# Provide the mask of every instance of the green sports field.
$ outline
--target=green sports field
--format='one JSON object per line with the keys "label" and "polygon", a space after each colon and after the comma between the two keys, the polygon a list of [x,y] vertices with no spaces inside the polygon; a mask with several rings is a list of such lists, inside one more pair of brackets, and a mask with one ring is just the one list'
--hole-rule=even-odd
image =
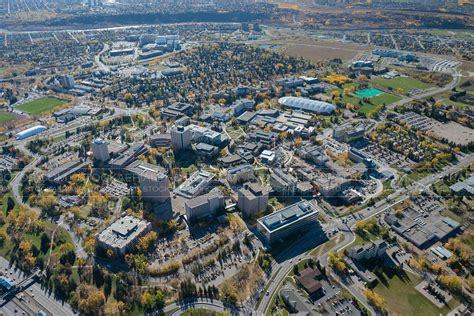
{"label": "green sports field", "polygon": [[367,97],[371,98],[372,97],[378,96],[383,94],[383,92],[377,89],[363,89],[365,90],[361,90],[354,93],[356,95],[359,97],[363,98]]}
{"label": "green sports field", "polygon": [[430,85],[419,80],[413,78],[407,77],[398,77],[391,79],[382,78],[378,77],[371,80],[370,81],[373,85],[386,88],[395,90],[401,88],[405,93],[414,89],[426,89],[431,87]]}
{"label": "green sports field", "polygon": [[66,101],[53,97],[44,97],[25,103],[16,107],[20,111],[33,115],[38,115],[43,113],[48,112],[57,107],[66,103]]}
{"label": "green sports field", "polygon": [[366,103],[364,102],[362,106],[358,109],[358,112],[363,114],[366,115],[371,112],[375,113],[379,111],[380,111],[384,104],[387,105],[391,104],[400,100],[401,100],[401,98],[395,95],[393,95],[388,93],[384,93],[370,98],[370,103]]}
{"label": "green sports field", "polygon": [[9,113],[4,112],[0,112],[0,124],[4,124],[10,122],[10,121],[14,121],[16,119],[16,115]]}

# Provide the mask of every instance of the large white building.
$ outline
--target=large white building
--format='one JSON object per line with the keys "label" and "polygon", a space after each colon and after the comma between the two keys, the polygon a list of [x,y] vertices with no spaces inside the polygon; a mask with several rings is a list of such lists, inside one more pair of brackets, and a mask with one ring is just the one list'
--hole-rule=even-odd
{"label": "large white building", "polygon": [[174,147],[175,150],[180,151],[178,150],[183,150],[191,147],[192,133],[189,127],[187,126],[173,126],[171,129],[171,142]]}
{"label": "large white building", "polygon": [[32,136],[42,133],[48,129],[46,127],[41,125],[37,125],[22,131],[16,134],[16,140],[20,140],[25,139]]}
{"label": "large white building", "polygon": [[142,236],[151,230],[151,224],[145,220],[134,216],[127,215],[127,216],[120,218],[108,227],[97,236],[97,242],[98,246],[106,250],[112,250],[117,255],[123,256],[128,251],[135,245],[138,238]]}
{"label": "large white building", "polygon": [[329,114],[335,111],[335,106],[329,103],[305,98],[297,97],[287,96],[279,99],[279,103],[284,106],[288,108],[299,110],[307,112],[317,113],[324,114]]}
{"label": "large white building", "polygon": [[265,242],[270,245],[276,241],[278,241],[309,227],[314,226],[315,229],[321,229],[318,219],[318,215],[319,211],[314,203],[306,201],[302,201],[286,207],[278,211],[265,216],[257,220],[257,227]]}
{"label": "large white building", "polygon": [[187,198],[192,198],[197,196],[201,194],[208,187],[211,182],[215,177],[215,175],[209,172],[203,170],[201,171],[197,171],[192,175],[184,182],[177,188],[173,191],[178,195]]}

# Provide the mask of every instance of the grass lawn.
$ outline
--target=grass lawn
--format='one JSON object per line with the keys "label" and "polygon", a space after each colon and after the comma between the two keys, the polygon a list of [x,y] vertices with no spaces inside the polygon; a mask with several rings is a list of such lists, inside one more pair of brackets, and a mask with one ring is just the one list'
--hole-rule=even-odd
{"label": "grass lawn", "polygon": [[453,101],[449,99],[445,99],[444,101],[443,99],[443,103],[447,105],[450,105],[455,107],[464,108],[469,107],[469,105],[465,103],[454,101]]}
{"label": "grass lawn", "polygon": [[[369,113],[375,113],[381,110],[383,105],[388,105],[398,101],[402,99],[401,98],[392,94],[384,93],[384,94],[370,98],[371,103],[367,103],[363,102],[363,104],[357,111],[362,114],[366,115]],[[358,101],[357,103],[354,104],[358,104]]]}
{"label": "grass lawn", "polygon": [[25,103],[16,107],[19,110],[28,113],[32,115],[36,115],[48,112],[57,107],[66,103],[67,101],[52,97],[44,97]]}
{"label": "grass lawn", "polygon": [[398,89],[402,89],[405,93],[411,90],[416,89],[426,89],[432,86],[419,80],[413,78],[407,77],[398,77],[393,79],[389,79],[383,78],[378,77],[370,80],[372,84],[389,89],[393,89],[394,90]]}
{"label": "grass lawn", "polygon": [[[357,112],[366,115],[371,112],[375,113],[381,110],[383,104],[388,105],[401,100],[401,97],[392,94],[386,93],[376,96],[370,98],[371,103],[367,103],[363,101],[363,99],[353,94],[345,95],[343,94],[343,90],[338,88],[337,90],[341,93],[341,102],[345,104],[349,103],[357,107]],[[330,93],[327,94],[330,95]]]}
{"label": "grass lawn", "polygon": [[325,243],[321,245],[318,246],[309,252],[309,256],[310,255],[318,257],[324,253],[328,251],[339,243],[343,241],[344,241],[344,235],[342,234],[338,234],[338,235],[334,237]]}
{"label": "grass lawn", "polygon": [[216,311],[206,309],[202,308],[191,308],[182,313],[181,315],[186,316],[214,316],[227,315],[227,313],[216,312]]}
{"label": "grass lawn", "polygon": [[460,223],[461,223],[466,220],[462,217],[454,213],[450,210],[446,208],[441,213],[442,216],[446,216]]}
{"label": "grass lawn", "polygon": [[362,114],[366,115],[369,113],[375,113],[381,110],[382,109],[382,105],[365,104],[356,111]]}
{"label": "grass lawn", "polygon": [[376,273],[380,281],[374,289],[376,293],[380,294],[385,299],[387,304],[387,308],[391,314],[402,315],[445,315],[460,303],[454,299],[449,302],[448,305],[440,309],[433,304],[419,292],[414,287],[422,281],[421,278],[413,274],[407,272],[403,272],[398,274],[392,273],[385,268],[383,273]]}
{"label": "grass lawn", "polygon": [[16,119],[16,115],[9,113],[4,112],[0,112],[0,124],[4,124],[14,120]]}
{"label": "grass lawn", "polygon": [[402,99],[398,96],[393,95],[388,93],[384,93],[384,94],[371,98],[371,102],[374,104],[383,104],[388,105],[390,104],[398,101]]}
{"label": "grass lawn", "polygon": [[15,204],[14,208],[15,210],[18,206],[18,205],[17,201],[14,198],[12,194],[9,192],[3,195],[1,206],[2,207],[1,209],[4,216],[8,215],[6,214],[7,208],[8,199],[10,196],[13,200]]}
{"label": "grass lawn", "polygon": [[433,184],[433,188],[436,193],[440,195],[445,196],[449,195],[451,193],[451,189],[450,189],[448,184],[442,180],[439,181]]}

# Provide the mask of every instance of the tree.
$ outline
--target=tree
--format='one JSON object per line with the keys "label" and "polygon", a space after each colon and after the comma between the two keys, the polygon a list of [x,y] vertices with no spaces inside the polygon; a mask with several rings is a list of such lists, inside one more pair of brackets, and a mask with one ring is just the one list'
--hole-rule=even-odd
{"label": "tree", "polygon": [[143,293],[141,298],[141,302],[144,307],[146,311],[150,312],[158,310],[161,310],[164,306],[165,303],[164,296],[163,292],[159,290],[155,290],[154,293],[149,291],[147,291]]}
{"label": "tree", "polygon": [[104,215],[102,214],[105,210],[107,205],[107,198],[102,194],[98,192],[92,192],[90,195],[89,199],[89,203],[91,204],[93,212],[98,213],[96,214]]}
{"label": "tree", "polygon": [[57,204],[57,200],[56,197],[52,191],[42,193],[38,198],[38,202],[37,203],[39,207],[49,214],[53,213],[54,210]]}
{"label": "tree", "polygon": [[437,278],[437,282],[443,287],[446,288],[452,292],[460,292],[462,289],[462,280],[459,276],[455,275],[442,275]]}
{"label": "tree", "polygon": [[6,214],[8,214],[15,206],[15,202],[11,196],[8,196],[7,201],[7,205]]}
{"label": "tree", "polygon": [[372,290],[367,288],[364,288],[363,292],[366,297],[370,303],[371,304],[375,307],[381,311],[385,311],[386,307],[386,303],[384,299],[378,294]]}
{"label": "tree", "polygon": [[51,241],[50,237],[45,233],[43,232],[41,235],[40,239],[41,239],[40,249],[42,253],[46,253],[49,250]]}
{"label": "tree", "polygon": [[342,273],[346,271],[347,270],[347,266],[346,265],[342,259],[342,254],[339,254],[332,252],[328,254],[328,261],[329,263],[337,272]]}
{"label": "tree", "polygon": [[153,243],[157,240],[158,236],[156,232],[152,231],[150,231],[138,240],[137,246],[137,250],[142,253],[143,253],[147,252]]}
{"label": "tree", "polygon": [[0,231],[0,246],[3,246],[4,243],[7,238],[7,236],[6,232],[2,231]]}
{"label": "tree", "polygon": [[101,314],[106,301],[105,296],[102,290],[93,287],[88,285],[82,285],[79,287],[84,286],[79,292],[80,298],[78,304],[79,311],[87,315],[96,315]]}
{"label": "tree", "polygon": [[293,266],[293,274],[298,275],[299,275],[299,268],[297,264]]}

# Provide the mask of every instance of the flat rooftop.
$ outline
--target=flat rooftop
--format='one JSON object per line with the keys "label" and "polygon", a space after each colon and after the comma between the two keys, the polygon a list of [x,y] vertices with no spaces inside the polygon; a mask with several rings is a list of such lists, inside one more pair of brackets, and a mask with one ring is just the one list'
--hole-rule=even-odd
{"label": "flat rooftop", "polygon": [[116,221],[99,234],[98,239],[99,241],[104,243],[111,247],[116,248],[121,248],[125,247],[146,230],[147,230],[150,224],[146,220],[130,215],[121,218]]}
{"label": "flat rooftop", "polygon": [[136,160],[126,167],[125,170],[134,174],[139,175],[143,174],[145,172],[152,172],[158,174],[158,173],[165,174],[166,170],[163,167],[151,164],[140,160]]}
{"label": "flat rooftop", "polygon": [[295,223],[301,220],[310,216],[318,213],[318,210],[315,205],[307,201],[302,201],[286,207],[278,211],[258,219],[258,221],[264,228],[270,232],[273,232]]}
{"label": "flat rooftop", "polygon": [[215,176],[214,174],[204,171],[197,171],[177,188],[174,192],[177,194],[187,198],[191,198],[196,196],[204,190],[208,186],[210,182]]}
{"label": "flat rooftop", "polygon": [[245,172],[252,171],[254,167],[252,165],[248,164],[244,164],[228,169],[227,172],[232,175],[234,175],[238,174],[242,172]]}

